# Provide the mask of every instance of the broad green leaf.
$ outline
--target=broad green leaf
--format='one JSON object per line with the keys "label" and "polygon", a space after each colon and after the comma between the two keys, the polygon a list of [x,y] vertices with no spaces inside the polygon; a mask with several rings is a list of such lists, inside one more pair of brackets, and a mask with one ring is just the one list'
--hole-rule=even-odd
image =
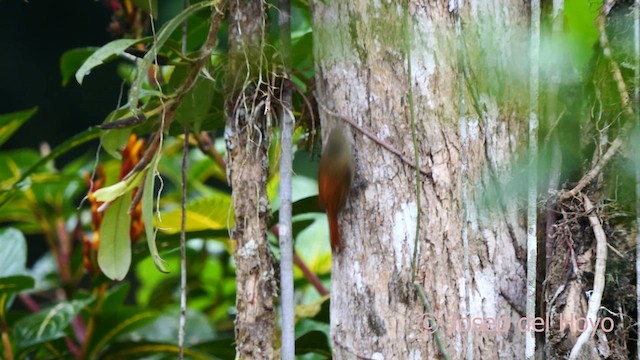
{"label": "broad green leaf", "polygon": [[323,355],[329,357],[331,356],[331,350],[329,346],[328,339],[327,335],[321,331],[315,330],[306,333],[295,340],[295,351],[296,355],[301,355],[305,354],[312,353]]}
{"label": "broad green leaf", "polygon": [[[154,321],[139,328],[131,332],[127,337],[133,340],[139,340],[156,342],[177,343],[175,334],[179,333],[179,321],[180,309],[173,306],[170,310],[168,309]],[[188,309],[186,313],[186,322],[190,330],[185,335],[185,343],[192,344],[213,340],[215,332],[207,315],[202,312],[192,311]]]}
{"label": "broad green leaf", "polygon": [[106,311],[113,311],[119,307],[123,306],[131,287],[128,282],[124,282],[116,285],[111,288],[107,293],[104,299],[102,307],[110,310],[104,310]]}
{"label": "broad green leaf", "polygon": [[326,295],[316,301],[308,304],[297,305],[294,310],[296,318],[312,318],[316,316],[322,310],[322,305],[325,301],[329,299],[330,295]]}
{"label": "broad green leaf", "polygon": [[135,188],[139,186],[146,171],[143,169],[127,179],[119,182],[110,186],[99,189],[95,191],[94,195],[96,200],[100,202],[111,202],[125,194],[131,192]]}
{"label": "broad green leaf", "polygon": [[96,322],[101,324],[101,328],[97,329],[94,335],[94,340],[90,346],[89,358],[99,358],[95,355],[107,346],[114,343],[114,340],[142,326],[151,322],[159,315],[155,312],[128,306],[121,306],[108,308],[105,306],[102,313],[96,317]]}
{"label": "broad green leaf", "polygon": [[[147,358],[144,356],[153,356],[159,354],[167,354],[174,355],[176,359],[180,351],[178,345],[163,343],[140,341],[129,341],[127,342],[117,342],[110,345],[108,350],[101,356],[102,359],[109,360],[113,360]],[[184,355],[190,359],[211,360],[212,358],[210,354],[205,353],[187,348],[184,348]]]}
{"label": "broad green leaf", "polygon": [[193,87],[186,95],[182,103],[176,112],[176,120],[185,126],[197,133],[199,133],[205,118],[209,117],[209,111],[211,107],[214,94],[215,96],[214,84],[211,80],[201,75],[196,81]]}
{"label": "broad green leaf", "polygon": [[[231,208],[231,196],[222,192],[216,191],[213,195],[190,202],[187,207],[186,218],[186,232],[206,230],[217,230],[233,227],[233,212]],[[163,232],[170,234],[176,233],[180,231],[181,219],[181,209],[178,209],[162,214],[161,221],[158,226]]]}
{"label": "broad green leaf", "polygon": [[82,65],[98,48],[96,47],[87,47],[85,48],[78,48],[69,50],[65,52],[62,56],[60,60],[60,68],[62,80],[62,86],[65,87],[69,81],[76,72]]}
{"label": "broad green leaf", "polygon": [[0,293],[14,293],[18,292],[22,290],[33,288],[35,284],[34,278],[24,275],[13,275],[15,276],[0,277]]}
{"label": "broad green leaf", "polygon": [[132,0],[133,3],[140,8],[151,14],[154,18],[158,18],[158,0]]}
{"label": "broad green leaf", "polygon": [[131,193],[126,193],[115,200],[106,211],[103,218],[100,229],[98,257],[98,263],[103,273],[110,279],[119,281],[125,278],[131,264],[131,243],[130,232],[131,218],[128,213],[129,206],[131,205]]}
{"label": "broad green leaf", "polygon": [[155,41],[139,65],[137,76],[131,87],[129,94],[129,99],[128,103],[130,108],[136,109],[137,107],[143,82],[147,75],[148,70],[154,60],[155,56],[172,34],[182,23],[186,19],[193,14],[205,8],[211,7],[214,3],[213,1],[203,1],[190,6],[174,17],[163,26],[158,33]]}
{"label": "broad green leaf", "polygon": [[[314,222],[299,233],[295,240],[295,244],[296,252],[307,265],[311,271],[317,274],[328,274],[331,270],[331,252],[329,243],[328,224],[325,214],[316,214],[300,215],[305,217],[316,218]],[[296,274],[298,272],[296,267]]]}
{"label": "broad green leaf", "polygon": [[45,309],[37,313],[25,317],[17,321],[14,326],[13,331],[14,338],[19,348],[23,349],[27,347],[61,338],[65,336],[65,331],[68,327],[72,319],[88,304],[94,300],[91,298],[80,300],[74,300],[70,302],[61,302],[50,308]]}
{"label": "broad green leaf", "polygon": [[47,156],[40,158],[40,160],[23,172],[17,180],[7,189],[0,190],[0,207],[6,204],[16,192],[28,179],[28,177],[42,166],[62,155],[74,148],[98,137],[99,132],[99,128],[89,128],[89,129],[69,139],[57,147]]}
{"label": "broad green leaf", "polygon": [[[316,188],[316,194],[308,197],[304,197],[297,200],[293,200],[292,209],[292,216],[310,213],[320,213],[324,211],[320,207]],[[274,211],[271,217],[272,222],[270,226],[277,224],[279,217],[279,209]]]}
{"label": "broad green leaf", "polygon": [[75,77],[79,84],[82,84],[84,78],[92,69],[121,54],[128,48],[137,43],[144,41],[148,41],[150,39],[119,39],[108,43],[97,50],[90,56],[85,61],[76,72]]}
{"label": "broad green leaf", "polygon": [[594,43],[598,38],[598,33],[597,29],[594,25],[594,20],[598,15],[598,11],[599,7],[588,1],[574,0],[567,0],[565,4],[565,9],[564,14],[566,26],[565,34],[568,41],[564,45],[568,47],[571,52],[573,63],[576,69],[583,69],[591,58],[594,50]]}
{"label": "broad green leaf", "polygon": [[215,340],[196,345],[194,348],[204,351],[214,356],[219,359],[236,359],[235,346],[235,339],[232,337],[227,337],[225,338],[219,338]]}
{"label": "broad green leaf", "polygon": [[0,115],[0,146],[4,144],[14,133],[18,129],[30,118],[38,111],[37,107],[27,110],[6,114]]}
{"label": "broad green leaf", "polygon": [[[142,215],[148,247],[152,258],[157,269],[162,272],[166,273],[169,271],[164,267],[165,261],[160,256],[157,249],[154,224],[153,219],[153,202],[155,178],[153,167],[152,167],[147,171],[143,191],[143,195],[141,200],[142,204]],[[155,158],[150,162],[155,165]]]}
{"label": "broad green leaf", "polygon": [[121,129],[112,129],[103,131],[100,137],[101,141],[101,145],[107,153],[108,153],[116,159],[121,159],[122,157],[120,152],[126,145],[131,134],[131,128],[123,128]]}
{"label": "broad green leaf", "polygon": [[22,233],[18,230],[14,228],[7,228],[0,231],[0,276],[4,277],[16,275],[22,275],[26,274],[27,250],[27,243]]}
{"label": "broad green leaf", "polygon": [[36,150],[26,148],[24,149],[20,149],[4,151],[0,154],[0,182],[2,189],[9,189],[15,182],[19,180],[24,172],[35,164],[41,159],[41,155]]}
{"label": "broad green leaf", "polygon": [[[305,176],[294,176],[292,179],[292,202],[295,203],[303,199],[308,199],[318,195],[318,184],[316,180]],[[275,177],[271,180],[270,180],[267,186],[269,196],[272,210],[279,209],[280,205],[279,184],[279,177]],[[317,207],[308,208],[311,209],[317,209]]]}

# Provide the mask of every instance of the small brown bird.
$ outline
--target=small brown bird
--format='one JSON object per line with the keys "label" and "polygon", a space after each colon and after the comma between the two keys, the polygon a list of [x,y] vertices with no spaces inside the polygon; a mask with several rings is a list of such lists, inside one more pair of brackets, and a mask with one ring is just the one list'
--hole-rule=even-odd
{"label": "small brown bird", "polygon": [[319,195],[319,203],[326,208],[329,225],[331,246],[333,252],[339,252],[341,246],[340,231],[338,225],[337,214],[344,206],[346,202],[354,175],[354,159],[351,145],[345,137],[342,125],[336,125],[332,130],[325,146],[320,162],[318,175]]}

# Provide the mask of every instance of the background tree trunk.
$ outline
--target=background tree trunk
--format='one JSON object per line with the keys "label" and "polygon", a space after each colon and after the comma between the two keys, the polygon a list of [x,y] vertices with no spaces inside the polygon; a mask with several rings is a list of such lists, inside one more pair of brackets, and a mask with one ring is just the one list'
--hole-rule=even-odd
{"label": "background tree trunk", "polygon": [[243,359],[270,359],[275,357],[275,299],[277,295],[277,287],[273,265],[274,261],[267,237],[267,217],[269,213],[269,203],[266,190],[268,171],[269,128],[264,109],[263,94],[260,90],[257,80],[259,76],[265,26],[265,17],[263,3],[259,1],[231,1],[229,23],[229,52],[230,56],[227,83],[226,115],[227,123],[225,131],[228,159],[227,170],[232,192],[235,220],[232,238],[235,242],[236,280],[237,294],[236,298],[237,316],[235,324],[237,357]]}
{"label": "background tree trunk", "polygon": [[[435,358],[438,352],[432,335],[423,328],[424,310],[412,283],[411,268],[417,217],[420,212],[418,277],[432,305],[447,351],[452,358],[466,358],[470,348],[476,358],[521,358],[524,353],[524,335],[515,326],[523,314],[525,290],[525,240],[523,208],[515,196],[507,196],[496,189],[503,187],[508,173],[526,144],[526,87],[518,74],[527,74],[527,49],[528,11],[524,2],[478,0],[467,2],[461,10],[462,23],[473,27],[464,31],[473,73],[482,75],[472,89],[480,96],[473,103],[468,82],[466,88],[469,127],[468,160],[469,185],[468,224],[463,223],[461,156],[463,147],[458,127],[459,101],[458,81],[464,70],[456,65],[454,15],[447,2],[408,2],[412,76],[409,82],[406,54],[403,50],[403,7],[397,2],[353,1],[312,2],[318,100],[325,132],[333,121],[343,121],[321,107],[354,121],[409,158],[414,158],[408,92],[413,87],[419,161],[433,173],[420,184],[420,209],[416,202],[415,170],[353,127],[348,127],[356,149],[356,184],[340,217],[344,246],[343,252],[333,257],[331,303],[331,329],[334,355],[336,359],[360,357],[373,359],[392,358],[422,359]],[[507,317],[512,327],[504,335],[483,331],[468,333],[454,322],[468,314],[472,317]],[[465,279],[462,228],[467,225],[469,233],[469,277]],[[505,81],[505,74],[514,75],[510,82]]]}

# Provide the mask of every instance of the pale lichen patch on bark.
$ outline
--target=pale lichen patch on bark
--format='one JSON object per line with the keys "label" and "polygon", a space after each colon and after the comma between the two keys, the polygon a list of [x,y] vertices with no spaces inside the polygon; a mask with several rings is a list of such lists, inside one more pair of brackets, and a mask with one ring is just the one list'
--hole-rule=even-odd
{"label": "pale lichen patch on bark", "polygon": [[363,280],[362,272],[360,267],[360,263],[356,260],[353,264],[352,270],[353,274],[353,278],[355,281],[356,289],[360,292],[362,293],[364,291]]}
{"label": "pale lichen patch on bark", "polygon": [[395,213],[393,217],[392,239],[392,243],[394,251],[396,269],[400,270],[406,267],[406,265],[411,263],[411,255],[413,254],[415,234],[416,234],[417,207],[415,202],[405,203],[400,205],[400,211]]}
{"label": "pale lichen patch on bark", "polygon": [[496,306],[497,304],[497,294],[499,294],[499,290],[496,286],[496,274],[491,269],[487,268],[474,273],[474,281],[476,292],[473,293],[471,299],[471,316],[492,317],[496,317],[498,314]]}
{"label": "pale lichen patch on bark", "polygon": [[238,255],[243,258],[246,259],[254,257],[257,255],[258,247],[258,243],[254,240],[256,239],[251,239],[238,251]]}
{"label": "pale lichen patch on bark", "polygon": [[412,349],[409,354],[408,360],[419,360],[423,359],[422,354],[422,352],[418,349]]}

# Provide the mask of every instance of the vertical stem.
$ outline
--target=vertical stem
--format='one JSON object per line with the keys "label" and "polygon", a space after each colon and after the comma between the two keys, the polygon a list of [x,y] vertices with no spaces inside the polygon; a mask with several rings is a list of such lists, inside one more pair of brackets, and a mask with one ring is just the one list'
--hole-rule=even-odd
{"label": "vertical stem", "polygon": [[281,133],[280,188],[281,203],[279,213],[279,224],[278,228],[280,249],[280,275],[282,320],[281,327],[282,335],[281,358],[285,360],[295,360],[295,337],[293,257],[292,220],[292,138],[294,123],[293,114],[291,110],[292,90],[288,79],[291,69],[290,49],[291,45],[290,33],[291,29],[291,7],[290,0],[279,0],[279,18],[280,46],[284,67],[283,86],[282,90]]}
{"label": "vertical stem", "polygon": [[[187,194],[186,189],[186,165],[188,150],[189,130],[186,125],[184,128],[184,138],[181,169],[181,191],[182,195],[181,204],[181,219],[180,242],[180,265],[181,269],[180,278],[180,305],[179,328],[178,340],[179,350],[179,359],[182,360],[184,357],[184,340],[186,332],[186,320],[187,300],[186,296],[187,280],[186,247],[186,198]],[[182,37],[181,50],[183,54],[186,54],[187,46],[187,20],[185,19],[182,24]],[[183,10],[188,7],[189,0],[183,0]]]}
{"label": "vertical stem", "polygon": [[[634,103],[635,109],[636,135],[640,129],[640,40],[640,0],[636,0],[633,13],[634,17],[634,53],[635,57],[634,78]],[[636,157],[635,161],[636,167],[636,225],[637,229],[636,234],[636,289],[638,317],[640,320],[640,154],[635,151]],[[640,359],[640,341],[637,341],[636,359]]]}
{"label": "vertical stem", "polygon": [[[528,190],[527,223],[527,283],[526,306],[526,316],[535,317],[537,260],[537,238],[536,234],[537,222],[537,166],[538,150],[537,146],[538,136],[538,125],[539,67],[540,29],[540,0],[533,0],[531,3],[530,77],[529,139]],[[532,329],[525,333],[525,359],[535,359],[535,333]]]}
{"label": "vertical stem", "polygon": [[184,139],[182,156],[181,175],[181,191],[182,195],[181,204],[181,218],[180,241],[181,266],[180,287],[180,309],[179,332],[178,344],[179,346],[179,359],[183,359],[184,351],[184,344],[186,320],[187,300],[186,296],[187,286],[187,274],[186,251],[186,199],[187,195],[186,174],[189,134],[189,130],[185,125],[184,130]]}
{"label": "vertical stem", "polygon": [[412,138],[415,160],[415,175],[416,187],[415,189],[417,214],[416,215],[416,226],[414,242],[412,266],[412,282],[416,284],[416,278],[418,265],[419,243],[421,216],[421,204],[420,197],[421,181],[420,164],[419,147],[416,130],[412,86],[413,76],[412,78],[411,55],[411,35],[409,17],[409,1],[405,0],[404,4],[403,23],[403,43],[405,55],[407,63],[407,82],[408,88],[407,92]]}

